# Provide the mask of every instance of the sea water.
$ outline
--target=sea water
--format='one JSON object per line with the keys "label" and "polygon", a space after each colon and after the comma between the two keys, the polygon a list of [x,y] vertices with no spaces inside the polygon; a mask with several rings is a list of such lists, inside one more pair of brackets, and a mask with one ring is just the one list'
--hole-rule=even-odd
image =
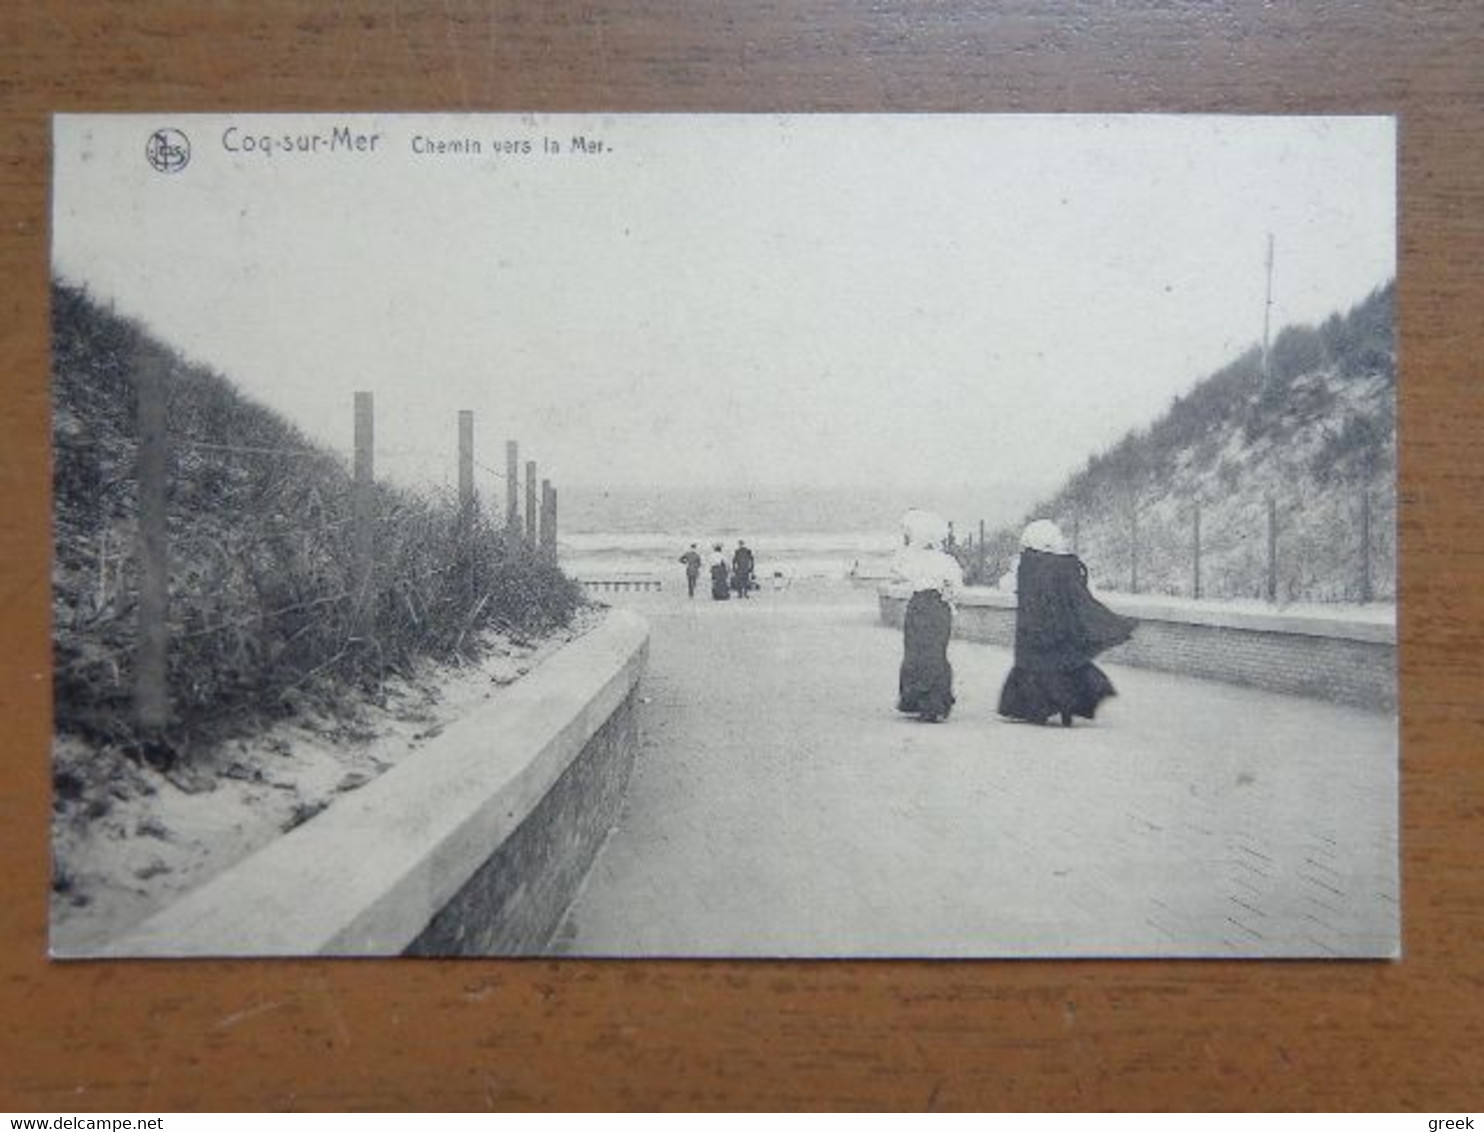
{"label": "sea water", "polygon": [[[788,532],[764,531],[744,537],[754,555],[756,577],[761,581],[777,576],[788,578],[885,577],[899,537],[888,531],[833,532]],[[649,531],[645,532],[562,532],[558,542],[559,561],[566,572],[576,578],[600,578],[684,574],[678,558],[694,543],[705,567],[715,554],[713,532]],[[737,545],[737,538],[726,536],[721,544],[729,563]]]}
{"label": "sea water", "polygon": [[562,496],[558,538],[558,558],[567,574],[580,578],[684,575],[678,558],[693,544],[707,566],[720,543],[729,562],[740,539],[754,552],[757,580],[819,578],[880,578],[888,575],[891,558],[901,545],[900,517],[909,507],[929,507],[954,520],[959,538],[975,534],[982,519],[991,529],[1014,514],[1018,501],[1005,488],[966,489],[852,488],[573,488]]}

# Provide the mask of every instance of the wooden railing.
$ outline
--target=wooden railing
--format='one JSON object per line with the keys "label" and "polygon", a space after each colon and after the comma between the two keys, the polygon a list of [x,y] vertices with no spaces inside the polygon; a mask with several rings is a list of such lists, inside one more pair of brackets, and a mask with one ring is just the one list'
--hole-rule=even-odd
{"label": "wooden railing", "polygon": [[663,590],[663,581],[658,577],[650,575],[612,575],[605,576],[582,577],[577,580],[588,592],[657,592]]}

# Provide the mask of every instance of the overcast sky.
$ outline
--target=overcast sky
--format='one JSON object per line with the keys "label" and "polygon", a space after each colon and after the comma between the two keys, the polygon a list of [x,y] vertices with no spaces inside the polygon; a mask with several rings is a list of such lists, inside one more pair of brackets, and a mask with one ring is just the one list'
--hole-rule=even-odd
{"label": "overcast sky", "polygon": [[[1046,487],[1261,337],[1267,234],[1276,238],[1272,325],[1320,319],[1355,302],[1395,273],[1395,133],[1392,119],[1049,116],[427,116],[59,117],[56,128],[54,266],[341,451],[350,451],[353,391],[375,391],[381,469],[400,478],[453,479],[457,410],[474,409],[481,462],[500,467],[507,436],[559,483],[1030,484]],[[380,137],[373,151],[228,152],[252,134],[331,134],[336,125]],[[181,172],[157,173],[145,159],[146,138],[161,125],[184,130],[193,146]],[[416,139],[479,139],[481,156],[414,154]],[[492,153],[495,140],[529,141],[531,154]],[[571,153],[573,135],[603,141],[604,153]]]}

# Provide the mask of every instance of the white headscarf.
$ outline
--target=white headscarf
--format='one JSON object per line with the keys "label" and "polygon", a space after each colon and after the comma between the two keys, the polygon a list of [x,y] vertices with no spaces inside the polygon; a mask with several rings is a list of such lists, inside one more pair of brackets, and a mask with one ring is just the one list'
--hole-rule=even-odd
{"label": "white headscarf", "polygon": [[902,525],[907,544],[896,555],[893,562],[893,574],[897,581],[906,583],[914,591],[937,591],[946,600],[951,600],[957,589],[963,585],[962,569],[956,560],[940,549],[947,536],[948,528],[946,521],[932,512],[914,509],[904,515]]}
{"label": "white headscarf", "polygon": [[918,509],[913,509],[906,512],[902,520],[902,526],[907,545],[921,549],[939,549],[946,540],[948,531],[948,524],[941,516],[929,511]]}
{"label": "white headscarf", "polygon": [[1022,534],[1020,542],[1023,549],[1062,555],[1071,553],[1068,543],[1057,525],[1049,519],[1038,519],[1027,525]]}

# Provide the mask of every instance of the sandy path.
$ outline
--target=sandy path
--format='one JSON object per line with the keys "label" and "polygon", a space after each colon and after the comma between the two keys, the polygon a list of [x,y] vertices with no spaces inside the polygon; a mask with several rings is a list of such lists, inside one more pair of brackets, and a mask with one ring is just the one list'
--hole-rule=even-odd
{"label": "sandy path", "polygon": [[1397,924],[1395,722],[1389,716],[1133,669],[1108,668],[1121,692],[1094,724],[1067,730],[1002,723],[993,712],[1010,657],[1003,649],[954,641],[958,707],[946,725],[922,725],[893,711],[900,635],[879,625],[870,592],[764,594],[750,603],[686,602],[683,590],[631,600],[652,622],[651,662],[641,717],[643,740],[623,820],[598,860],[552,947],[558,953],[676,955],[1386,954]]}

